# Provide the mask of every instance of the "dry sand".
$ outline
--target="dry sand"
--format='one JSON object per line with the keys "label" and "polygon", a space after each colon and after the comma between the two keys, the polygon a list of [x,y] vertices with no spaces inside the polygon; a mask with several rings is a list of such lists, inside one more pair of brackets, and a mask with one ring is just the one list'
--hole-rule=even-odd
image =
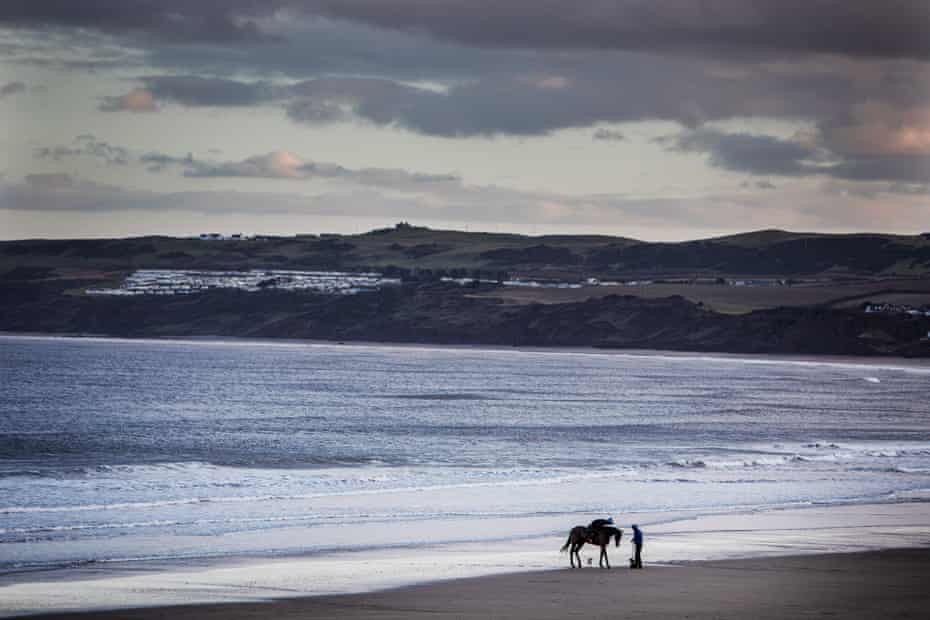
{"label": "dry sand", "polygon": [[441,582],[373,593],[291,599],[262,603],[228,604],[152,608],[82,614],[41,616],[45,618],[98,618],[112,620],[230,620],[332,618],[353,619],[444,618],[696,618],[930,618],[930,549],[907,549],[851,554],[816,555],[710,562],[676,566],[649,566],[640,572],[618,567],[610,571],[591,568],[524,573]]}

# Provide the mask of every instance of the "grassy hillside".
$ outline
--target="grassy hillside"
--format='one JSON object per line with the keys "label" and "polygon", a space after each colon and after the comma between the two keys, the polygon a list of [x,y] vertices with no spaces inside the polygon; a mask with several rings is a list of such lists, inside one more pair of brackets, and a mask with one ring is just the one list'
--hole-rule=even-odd
{"label": "grassy hillside", "polygon": [[[904,313],[863,313],[863,301],[930,306],[930,237],[868,234],[830,235],[768,231],[678,243],[651,243],[605,236],[530,236],[449,231],[404,226],[356,235],[310,235],[234,241],[207,241],[161,237],[79,240],[31,240],[0,243],[0,330],[152,336],[208,335],[549,346],[584,346],[742,352],[930,356],[930,318]],[[378,270],[405,280],[403,286],[348,297],[282,290],[256,293],[213,291],[193,295],[110,298],[84,294],[87,287],[118,286],[129,271],[142,268],[243,270],[247,269]],[[443,275],[490,278],[519,276],[577,281],[590,277],[619,281],[650,281],[648,285],[587,286],[580,288],[526,288],[488,284],[461,286],[436,282]]]}
{"label": "grassy hillside", "polygon": [[596,236],[531,236],[438,230],[404,226],[356,235],[308,235],[236,241],[207,241],[161,237],[79,240],[37,240],[0,242],[0,277],[21,276],[88,279],[106,279],[136,268],[215,269],[275,268],[280,269],[385,269],[445,271],[465,275],[478,270],[491,274],[502,272],[533,277],[575,279],[594,277],[605,279],[719,277],[815,278],[930,276],[930,237],[868,234],[830,235],[765,230],[727,237],[676,243],[653,243],[618,237]]}
{"label": "grassy hillside", "polygon": [[864,281],[820,282],[791,286],[728,286],[699,283],[653,283],[648,285],[587,287],[579,289],[548,289],[503,287],[481,293],[480,296],[497,299],[509,304],[520,305],[536,303],[550,304],[573,302],[613,295],[628,295],[644,299],[656,299],[673,296],[679,296],[719,313],[740,314],[767,308],[816,306],[858,309],[864,302],[904,304],[916,307],[930,306],[930,278],[924,279],[883,279]]}

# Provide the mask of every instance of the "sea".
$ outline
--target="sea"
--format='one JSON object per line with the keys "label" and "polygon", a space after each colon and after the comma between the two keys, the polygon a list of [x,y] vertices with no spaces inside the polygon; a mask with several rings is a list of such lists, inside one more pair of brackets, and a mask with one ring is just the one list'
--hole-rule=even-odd
{"label": "sea", "polygon": [[313,557],[330,553],[387,550],[410,552],[452,543],[491,548],[498,543],[564,535],[572,525],[610,515],[624,528],[639,520],[645,532],[705,515],[735,515],[810,507],[930,502],[930,364],[905,360],[809,359],[748,356],[286,342],[33,337],[0,335],[0,575],[111,563],[146,565],[180,560],[202,562],[236,558]]}

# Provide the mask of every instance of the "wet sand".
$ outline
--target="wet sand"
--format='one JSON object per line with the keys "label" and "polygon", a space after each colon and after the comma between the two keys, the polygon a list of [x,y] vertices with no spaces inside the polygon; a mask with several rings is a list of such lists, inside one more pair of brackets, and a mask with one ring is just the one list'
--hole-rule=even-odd
{"label": "wet sand", "polygon": [[775,557],[647,567],[640,572],[618,567],[610,571],[593,568],[531,572],[440,582],[373,593],[288,599],[267,602],[160,607],[104,612],[46,615],[41,618],[97,618],[109,620],[231,620],[331,618],[353,619],[450,618],[677,618],[926,618],[930,607],[930,549],[905,549],[860,553]]}

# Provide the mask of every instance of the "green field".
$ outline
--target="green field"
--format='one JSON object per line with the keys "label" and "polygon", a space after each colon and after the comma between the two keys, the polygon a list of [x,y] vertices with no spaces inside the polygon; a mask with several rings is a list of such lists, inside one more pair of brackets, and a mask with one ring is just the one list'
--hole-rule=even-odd
{"label": "green field", "polygon": [[646,299],[654,299],[678,295],[715,311],[728,314],[741,314],[765,308],[823,305],[834,307],[857,307],[865,301],[894,303],[915,306],[930,305],[930,279],[889,279],[864,282],[809,284],[790,286],[736,286],[705,284],[671,284],[661,283],[632,286],[604,286],[564,289],[508,287],[482,293],[476,296],[498,298],[512,304],[524,304],[535,303],[552,304],[579,301],[611,295],[629,295]]}

